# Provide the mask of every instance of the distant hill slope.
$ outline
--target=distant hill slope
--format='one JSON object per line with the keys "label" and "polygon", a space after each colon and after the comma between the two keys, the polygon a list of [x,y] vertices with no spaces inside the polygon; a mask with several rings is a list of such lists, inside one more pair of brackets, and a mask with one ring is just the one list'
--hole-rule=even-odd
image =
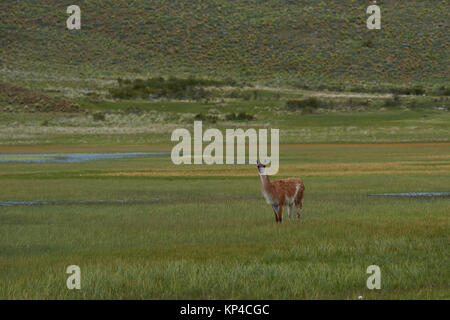
{"label": "distant hill slope", "polygon": [[0,111],[13,112],[17,111],[22,112],[63,112],[74,113],[81,112],[82,110],[79,105],[65,99],[53,97],[24,88],[18,86],[0,83]]}
{"label": "distant hill slope", "polygon": [[[366,29],[366,8],[372,1],[263,0],[229,1],[210,0],[148,1],[100,0],[83,1],[49,0],[40,2],[3,0],[0,4],[0,18],[1,68],[80,76],[95,75],[114,76],[131,74],[150,75],[185,75],[192,74],[216,78],[231,77],[252,80],[266,80],[323,83],[419,83],[429,86],[448,82],[449,66],[449,1],[442,0],[377,1],[382,10],[382,30],[376,31]],[[66,30],[66,7],[76,2],[82,9],[82,29],[77,31]]]}

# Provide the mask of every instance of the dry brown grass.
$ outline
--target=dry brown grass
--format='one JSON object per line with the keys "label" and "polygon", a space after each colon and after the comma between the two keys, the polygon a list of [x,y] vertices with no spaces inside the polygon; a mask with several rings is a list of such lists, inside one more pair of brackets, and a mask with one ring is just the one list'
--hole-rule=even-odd
{"label": "dry brown grass", "polygon": [[350,144],[352,143],[340,144],[322,144],[318,143],[314,144],[286,144],[280,145],[280,149],[286,149],[307,148],[333,148],[337,149],[348,148],[353,149],[351,148],[372,147],[376,148],[383,147],[395,147],[393,148],[402,147],[422,147],[445,146],[450,146],[450,142],[425,142],[423,143],[368,143],[366,144],[362,143],[358,143]]}
{"label": "dry brown grass", "polygon": [[[403,174],[445,174],[450,172],[450,161],[404,162],[382,162],[360,163],[345,163],[323,164],[287,165],[280,169],[279,175],[284,176],[316,176],[333,175],[337,176],[350,175],[380,175]],[[152,176],[159,177],[186,176],[228,176],[232,177],[247,176],[256,176],[256,170],[253,165],[234,169],[225,169],[217,166],[210,169],[198,169],[186,170],[186,166],[181,169],[134,171],[126,171],[112,172],[90,175],[93,176]]]}

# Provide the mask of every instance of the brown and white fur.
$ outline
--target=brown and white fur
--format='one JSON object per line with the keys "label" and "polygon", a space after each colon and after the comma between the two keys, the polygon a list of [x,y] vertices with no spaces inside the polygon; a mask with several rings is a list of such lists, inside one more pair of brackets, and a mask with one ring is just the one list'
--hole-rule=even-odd
{"label": "brown and white fur", "polygon": [[300,220],[302,207],[303,207],[303,199],[305,187],[301,179],[297,178],[291,178],[283,179],[271,182],[268,175],[265,174],[265,165],[259,162],[259,159],[257,162],[258,172],[260,177],[261,189],[266,200],[272,207],[275,217],[277,223],[282,223],[282,218],[283,206],[288,205],[288,215],[290,220],[292,220],[292,210],[295,205],[297,214],[297,219]]}

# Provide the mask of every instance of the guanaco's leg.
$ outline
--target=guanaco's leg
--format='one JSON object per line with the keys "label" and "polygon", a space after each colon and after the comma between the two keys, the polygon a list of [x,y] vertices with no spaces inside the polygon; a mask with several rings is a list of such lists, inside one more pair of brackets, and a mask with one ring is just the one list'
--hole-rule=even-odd
{"label": "guanaco's leg", "polygon": [[272,205],[274,213],[276,218],[276,222],[279,223],[283,222],[282,221],[282,215],[283,205],[279,204],[274,204],[276,205]]}
{"label": "guanaco's leg", "polygon": [[288,208],[288,215],[290,222],[292,219],[292,214],[293,204],[291,203],[289,203]]}
{"label": "guanaco's leg", "polygon": [[297,202],[297,220],[300,220],[301,216],[301,212],[303,205],[303,190],[301,190],[298,195]]}
{"label": "guanaco's leg", "polygon": [[278,222],[278,206],[276,205],[272,205],[272,207],[275,217],[277,224]]}
{"label": "guanaco's leg", "polygon": [[279,223],[283,222],[282,221],[282,216],[284,203],[280,203],[278,207],[278,211]]}

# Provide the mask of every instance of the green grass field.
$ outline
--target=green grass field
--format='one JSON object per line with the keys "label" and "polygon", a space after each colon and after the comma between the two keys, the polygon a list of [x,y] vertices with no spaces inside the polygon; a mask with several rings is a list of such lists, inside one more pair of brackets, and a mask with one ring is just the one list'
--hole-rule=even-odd
{"label": "green grass field", "polygon": [[[178,167],[171,163],[169,156],[100,161],[72,164],[34,164],[0,163],[0,182],[3,187],[0,200],[128,200],[127,204],[80,204],[0,207],[0,299],[94,298],[101,299],[250,299],[355,299],[361,295],[368,299],[423,299],[448,298],[450,274],[448,270],[449,198],[420,199],[369,197],[368,193],[426,191],[450,191],[450,145],[445,144],[281,145],[281,168],[278,177],[296,176],[304,179],[306,190],[303,218],[299,223],[289,222],[285,213],[283,225],[276,225],[271,210],[260,194],[255,165]],[[2,152],[77,152],[92,151],[92,147],[50,147],[2,147]],[[65,267],[74,264],[80,266],[82,274],[82,290],[67,290]],[[382,274],[382,290],[366,289],[366,268],[373,264],[380,266]],[[138,151],[170,151],[170,146],[148,147]],[[136,148],[121,146],[115,150],[130,151]],[[96,151],[111,151],[110,147],[95,147]]]}

